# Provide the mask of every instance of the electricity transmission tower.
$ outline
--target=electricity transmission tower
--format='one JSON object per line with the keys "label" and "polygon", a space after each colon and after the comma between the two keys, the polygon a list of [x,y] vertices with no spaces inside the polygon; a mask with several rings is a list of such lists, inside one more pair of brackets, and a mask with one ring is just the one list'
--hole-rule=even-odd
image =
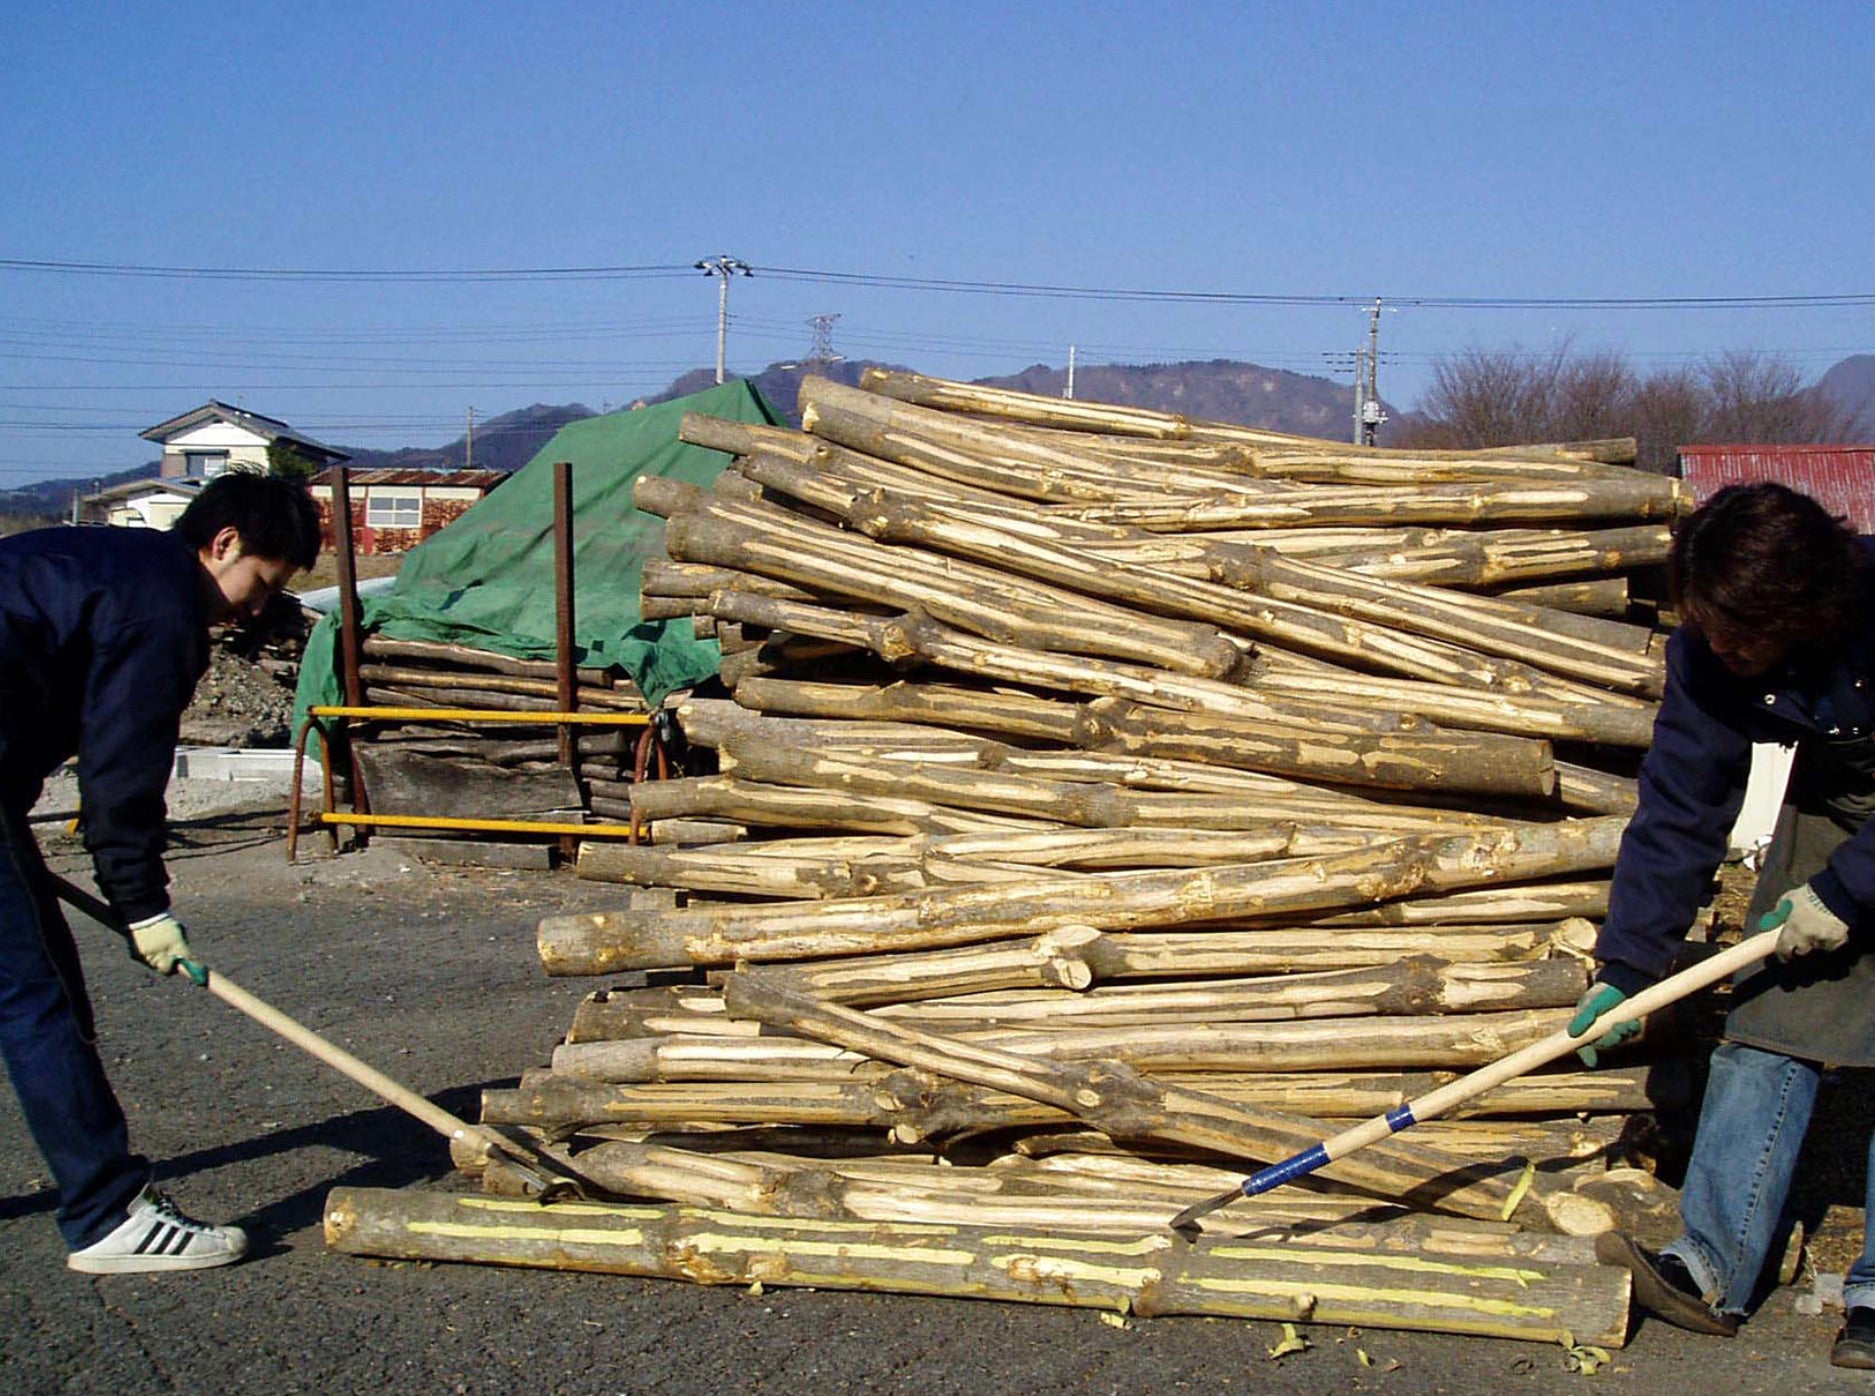
{"label": "electricity transmission tower", "polygon": [[806,362],[812,364],[843,362],[845,356],[835,351],[832,341],[832,326],[841,318],[840,313],[815,315],[807,323],[814,329],[814,341]]}

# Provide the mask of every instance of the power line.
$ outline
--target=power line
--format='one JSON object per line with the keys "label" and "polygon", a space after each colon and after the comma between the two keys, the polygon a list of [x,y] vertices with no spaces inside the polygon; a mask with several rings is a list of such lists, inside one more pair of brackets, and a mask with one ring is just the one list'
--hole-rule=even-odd
{"label": "power line", "polygon": [[[214,267],[0,258],[0,271],[181,279],[338,282],[477,282],[672,278],[709,267],[707,263],[450,269],[354,269]],[[741,275],[759,269],[764,278],[888,289],[1070,299],[1235,305],[1350,306],[1368,304],[1372,295],[1211,291],[1063,285],[1059,284],[913,277],[821,269],[755,267],[733,258],[716,258]],[[1395,295],[1384,298],[1392,305],[1425,308],[1498,309],[1800,309],[1875,306],[1875,292],[1720,296],[1575,297]]]}
{"label": "power line", "polygon": [[171,279],[343,282],[477,282],[616,279],[676,277],[695,269],[685,265],[504,268],[429,270],[424,269],[350,270],[295,268],[198,267],[0,258],[0,270],[24,272]]}

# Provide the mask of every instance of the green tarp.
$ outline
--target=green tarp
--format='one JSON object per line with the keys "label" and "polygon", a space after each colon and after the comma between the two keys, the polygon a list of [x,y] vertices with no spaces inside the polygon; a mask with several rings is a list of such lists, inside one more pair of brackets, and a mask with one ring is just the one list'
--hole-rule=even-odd
{"label": "green tarp", "polygon": [[[663,522],[632,505],[633,481],[647,473],[707,486],[729,461],[725,454],[678,441],[682,414],[692,411],[746,423],[779,424],[782,419],[751,385],[738,380],[672,402],[580,420],[563,427],[530,462],[450,525],[408,553],[391,592],[362,602],[363,627],[388,637],[462,644],[527,659],[553,660],[556,646],[552,464],[572,461],[576,645],[579,666],[622,668],[653,703],[716,672],[719,657],[715,643],[696,640],[688,620],[643,622],[640,618],[640,579],[643,561],[663,554]],[[335,660],[337,613],[320,620],[308,640],[296,693],[295,731],[309,707],[343,701]]]}

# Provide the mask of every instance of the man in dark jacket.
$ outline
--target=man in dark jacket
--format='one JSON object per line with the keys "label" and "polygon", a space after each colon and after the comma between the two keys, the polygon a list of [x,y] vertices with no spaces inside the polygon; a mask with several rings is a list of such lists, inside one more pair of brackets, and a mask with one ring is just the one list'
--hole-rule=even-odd
{"label": "man in dark jacket", "polygon": [[312,566],[319,547],[318,514],[301,486],[282,479],[232,472],[206,486],[171,530],[55,528],[0,539],[0,901],[0,1046],[27,1124],[55,1179],[70,1268],[93,1274],[194,1269],[233,1262],[246,1251],[242,1231],[194,1222],[150,1186],[150,1165],[129,1150],[126,1121],[103,1070],[79,958],[27,820],[46,775],[76,754],[87,842],[100,888],[132,933],[133,955],[164,975],[193,958],[183,926],[170,909],[164,863],[165,795],[182,713],[208,663],[209,625],[257,617],[297,570]]}
{"label": "man in dark jacket", "polygon": [[[1675,541],[1671,566],[1683,624],[1669,642],[1666,692],[1640,779],[1640,803],[1623,840],[1597,954],[1602,966],[1569,1028],[1578,1034],[1625,998],[1663,977],[1704,899],[1741,803],[1753,742],[1795,743],[1792,777],[1746,923],[1778,937],[1776,956],[1740,979],[1711,1071],[1681,1202],[1682,1234],[1657,1254],[1616,1233],[1601,1238],[1597,1254],[1632,1271],[1637,1304],[1682,1328],[1729,1336],[1746,1310],[1774,1240],[1824,1064],[1875,1067],[1875,750],[1875,540],[1858,539],[1811,499],[1777,484],[1727,487],[1683,524]],[[1831,1353],[1836,1366],[1875,1367],[1875,1171],[1871,1167],[1870,1232],[1844,1287],[1849,1318]],[[1629,1022],[1582,1049],[1586,1061],[1637,1030]]]}

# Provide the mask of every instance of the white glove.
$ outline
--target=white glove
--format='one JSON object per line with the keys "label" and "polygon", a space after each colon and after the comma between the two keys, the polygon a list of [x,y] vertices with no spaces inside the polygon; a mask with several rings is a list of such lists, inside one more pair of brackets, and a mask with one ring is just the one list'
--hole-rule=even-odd
{"label": "white glove", "polygon": [[1760,921],[1760,932],[1780,928],[1775,953],[1780,960],[1789,961],[1793,956],[1838,949],[1847,942],[1849,925],[1829,909],[1806,883],[1788,893]]}
{"label": "white glove", "polygon": [[185,929],[173,913],[166,912],[129,924],[135,957],[160,974],[167,975],[175,972],[180,960],[193,960],[194,956],[186,938]]}

